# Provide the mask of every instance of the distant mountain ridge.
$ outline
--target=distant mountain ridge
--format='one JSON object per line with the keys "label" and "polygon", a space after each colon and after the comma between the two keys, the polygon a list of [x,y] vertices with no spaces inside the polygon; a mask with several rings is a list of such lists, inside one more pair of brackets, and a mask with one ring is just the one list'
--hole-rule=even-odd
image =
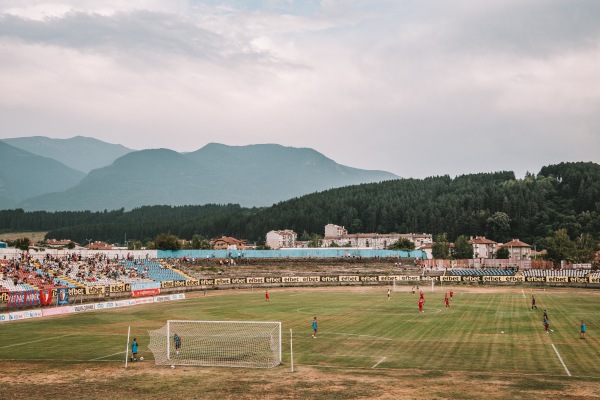
{"label": "distant mountain ridge", "polygon": [[0,141],[0,209],[15,208],[18,203],[27,198],[57,191],[62,191],[77,184],[86,174],[68,167],[53,159],[36,155]]}
{"label": "distant mountain ridge", "polygon": [[6,143],[34,154],[54,159],[73,169],[86,173],[94,169],[104,167],[111,164],[118,158],[134,150],[125,147],[119,144],[112,144],[104,142],[94,138],[79,136],[67,139],[58,139],[41,136],[26,137],[1,139]]}
{"label": "distant mountain ridge", "polygon": [[115,160],[111,165],[93,170],[76,185],[60,192],[43,194],[20,202],[18,206],[26,210],[60,211],[130,209],[146,205],[170,205],[239,204],[245,207],[266,206],[291,198],[338,187],[400,178],[389,172],[364,170],[341,165],[312,149],[286,147],[274,144],[261,144],[245,146],[233,146],[211,143],[196,151],[188,153],[180,153],[166,149],[132,151]]}

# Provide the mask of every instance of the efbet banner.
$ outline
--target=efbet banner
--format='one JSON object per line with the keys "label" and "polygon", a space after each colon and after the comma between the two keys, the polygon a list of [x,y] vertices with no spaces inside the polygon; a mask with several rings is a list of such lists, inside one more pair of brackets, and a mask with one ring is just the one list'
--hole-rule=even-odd
{"label": "efbet banner", "polygon": [[25,290],[27,291],[10,292],[8,302],[8,308],[26,307],[36,305],[40,305],[40,295],[39,290]]}
{"label": "efbet banner", "polygon": [[68,288],[61,288],[57,289],[57,304],[60,305],[68,305],[69,301],[69,293]]}

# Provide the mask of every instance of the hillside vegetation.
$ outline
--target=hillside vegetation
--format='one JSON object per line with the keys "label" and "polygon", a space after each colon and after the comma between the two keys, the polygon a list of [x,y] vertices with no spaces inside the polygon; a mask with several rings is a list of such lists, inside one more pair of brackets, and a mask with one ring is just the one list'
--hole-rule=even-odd
{"label": "hillside vegetation", "polygon": [[449,240],[454,240],[460,235],[483,235],[500,243],[515,238],[543,248],[545,239],[561,228],[574,240],[585,235],[595,241],[600,240],[600,164],[579,162],[544,166],[537,175],[529,174],[523,179],[516,179],[513,172],[480,173],[456,177],[440,176],[423,179],[402,179],[343,187],[288,200],[267,208],[243,208],[238,205],[166,206],[140,207],[128,212],[121,210],[98,212],[25,212],[21,210],[0,210],[0,231],[48,230],[47,238],[70,239],[82,243],[89,238],[115,243],[123,243],[125,239],[147,242],[160,233],[167,232],[189,240],[195,235],[211,238],[226,235],[253,241],[264,241],[265,234],[272,229],[294,229],[302,240],[317,234],[323,235],[324,226],[329,223],[344,225],[350,233],[367,232],[389,233],[424,232],[433,234],[446,233]]}

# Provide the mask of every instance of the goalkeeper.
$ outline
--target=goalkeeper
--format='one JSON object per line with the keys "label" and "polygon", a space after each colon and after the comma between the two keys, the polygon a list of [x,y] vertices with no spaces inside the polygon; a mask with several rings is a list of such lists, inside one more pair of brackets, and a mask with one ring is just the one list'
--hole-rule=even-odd
{"label": "goalkeeper", "polygon": [[176,352],[176,354],[179,354],[179,351],[181,347],[181,338],[176,332],[174,335],[174,340]]}

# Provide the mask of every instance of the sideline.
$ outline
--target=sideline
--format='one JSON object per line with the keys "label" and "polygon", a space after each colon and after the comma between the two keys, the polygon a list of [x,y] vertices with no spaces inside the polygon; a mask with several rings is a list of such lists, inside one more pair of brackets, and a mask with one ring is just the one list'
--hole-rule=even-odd
{"label": "sideline", "polygon": [[572,376],[564,362],[557,349],[554,344],[551,344],[562,365],[564,368],[568,376],[570,377]]}

